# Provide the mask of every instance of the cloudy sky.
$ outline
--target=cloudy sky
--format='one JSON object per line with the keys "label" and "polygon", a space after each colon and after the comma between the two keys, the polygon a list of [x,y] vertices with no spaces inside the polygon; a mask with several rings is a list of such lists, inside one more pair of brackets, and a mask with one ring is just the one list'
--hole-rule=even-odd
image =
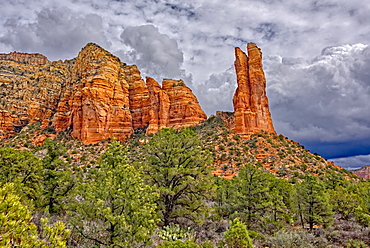
{"label": "cloudy sky", "polygon": [[234,47],[238,46],[245,50],[246,42],[255,42],[263,51],[265,72],[267,80],[267,92],[274,124],[277,131],[344,167],[353,168],[370,164],[370,2],[361,0],[308,0],[304,1],[288,0],[181,0],[62,0],[2,0],[0,22],[0,54],[15,51],[44,54],[51,60],[74,58],[86,43],[95,42],[119,57],[124,62],[138,65],[144,76],[153,76],[158,82],[165,78],[183,79],[193,90],[208,115],[214,114],[216,110],[232,111],[232,97],[236,87],[234,68]]}

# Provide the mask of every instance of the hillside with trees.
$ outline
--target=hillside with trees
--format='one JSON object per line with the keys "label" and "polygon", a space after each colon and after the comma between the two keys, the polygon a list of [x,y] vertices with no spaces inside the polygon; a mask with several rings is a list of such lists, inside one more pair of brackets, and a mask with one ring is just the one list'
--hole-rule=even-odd
{"label": "hillside with trees", "polygon": [[213,116],[199,126],[179,130],[165,128],[154,134],[147,135],[139,130],[127,141],[107,140],[91,145],[85,145],[73,138],[66,132],[53,139],[47,138],[41,145],[30,142],[35,134],[52,137],[53,129],[42,130],[29,128],[10,138],[1,141],[0,156],[0,183],[1,187],[0,218],[1,245],[8,247],[234,247],[366,247],[370,245],[370,183],[357,177],[349,172],[334,166],[318,155],[312,155],[299,144],[281,136],[264,132],[255,134],[248,140],[241,139],[227,129],[227,122],[220,116]]}

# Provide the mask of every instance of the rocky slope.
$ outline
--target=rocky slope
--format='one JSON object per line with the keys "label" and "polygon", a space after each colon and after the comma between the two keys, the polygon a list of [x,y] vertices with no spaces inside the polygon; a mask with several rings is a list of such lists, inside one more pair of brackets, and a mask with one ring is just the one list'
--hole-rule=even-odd
{"label": "rocky slope", "polygon": [[179,127],[195,125],[207,118],[195,96],[183,81],[176,81],[165,79],[162,87],[150,77],[144,82],[137,67],[124,64],[119,59],[96,44],[88,43],[75,59],[63,61],[50,62],[43,55],[18,53],[0,54],[0,93],[2,97],[0,103],[0,138],[10,137],[18,132],[27,125],[31,123],[42,122],[41,128],[53,127],[58,133],[65,130],[71,130],[72,137],[80,139],[86,144],[94,143],[114,137],[125,141],[137,129],[147,129],[148,133],[152,133],[163,127]]}

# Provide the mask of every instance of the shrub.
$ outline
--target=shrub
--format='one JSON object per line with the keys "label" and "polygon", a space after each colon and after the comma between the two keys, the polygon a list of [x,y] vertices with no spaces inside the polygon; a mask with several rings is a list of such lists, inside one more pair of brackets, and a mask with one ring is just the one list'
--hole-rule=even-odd
{"label": "shrub", "polygon": [[177,241],[167,241],[163,243],[156,247],[159,248],[212,248],[212,245],[208,244],[210,243],[205,243],[201,245],[199,245],[193,242],[194,241],[189,241],[183,242],[179,240],[175,240]]}
{"label": "shrub", "polygon": [[225,233],[224,236],[224,242],[225,246],[223,247],[234,248],[252,248],[252,242],[248,234],[248,232],[245,224],[241,222],[237,217],[236,219],[235,219],[231,222],[230,227]]}
{"label": "shrub", "polygon": [[360,240],[355,240],[351,239],[347,241],[344,247],[347,248],[367,248],[367,246],[364,242]]}

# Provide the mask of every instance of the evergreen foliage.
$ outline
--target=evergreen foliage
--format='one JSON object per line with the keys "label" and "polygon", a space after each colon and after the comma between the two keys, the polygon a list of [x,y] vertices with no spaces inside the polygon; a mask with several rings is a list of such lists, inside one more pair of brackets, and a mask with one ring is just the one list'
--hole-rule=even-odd
{"label": "evergreen foliage", "polygon": [[24,198],[35,200],[41,192],[42,188],[42,183],[41,185],[42,177],[42,164],[39,158],[38,158],[28,151],[19,150],[10,148],[0,148],[0,186],[1,186],[7,183],[13,183],[16,189],[18,194]]}
{"label": "evergreen foliage", "polygon": [[160,196],[158,204],[162,222],[164,226],[176,221],[180,218],[185,218],[197,222],[201,222],[209,210],[204,201],[211,198],[215,189],[210,172],[210,167],[211,159],[209,153],[203,151],[198,136],[189,128],[185,128],[180,131],[165,128],[160,130],[144,147],[145,160],[143,164],[144,170],[148,177],[150,185],[156,186]]}
{"label": "evergreen foliage", "polygon": [[315,225],[321,225],[328,226],[333,223],[333,217],[334,213],[332,211],[326,192],[325,192],[323,183],[317,179],[317,177],[311,175],[307,175],[304,181],[297,186],[297,195],[296,199],[299,218],[303,228],[307,224],[309,225],[309,229],[312,230]]}
{"label": "evergreen foliage", "polygon": [[56,222],[55,225],[48,225],[46,219],[42,219],[42,226],[41,233],[38,233],[36,225],[32,221],[32,214],[31,210],[20,202],[21,197],[17,195],[14,184],[10,183],[6,183],[0,190],[0,243],[1,247],[22,247],[26,248],[31,247],[43,247],[41,248],[52,247],[61,248],[66,247],[66,240],[69,234],[69,230],[65,229],[65,225],[61,222]]}
{"label": "evergreen foliage", "polygon": [[158,219],[156,212],[156,206],[155,202],[158,196],[153,187],[144,184],[141,173],[132,166],[127,164],[125,152],[121,144],[117,141],[113,141],[106,152],[104,153],[98,166],[90,171],[79,185],[79,196],[76,201],[71,213],[71,221],[74,227],[81,236],[79,241],[91,246],[96,245],[106,247],[134,247],[149,244],[151,235],[156,227]]}
{"label": "evergreen foliage", "polygon": [[77,182],[76,175],[69,167],[69,164],[62,159],[66,152],[66,150],[64,146],[50,139],[45,139],[42,149],[46,149],[46,156],[42,159],[43,169],[43,190],[41,195],[37,203],[38,206],[45,209],[48,213],[54,214],[61,210],[65,210],[66,203],[69,197]]}
{"label": "evergreen foliage", "polygon": [[252,242],[248,234],[248,232],[245,225],[237,218],[233,220],[232,220],[230,224],[230,228],[224,233],[224,240],[225,246],[223,247],[230,248],[252,248]]}

